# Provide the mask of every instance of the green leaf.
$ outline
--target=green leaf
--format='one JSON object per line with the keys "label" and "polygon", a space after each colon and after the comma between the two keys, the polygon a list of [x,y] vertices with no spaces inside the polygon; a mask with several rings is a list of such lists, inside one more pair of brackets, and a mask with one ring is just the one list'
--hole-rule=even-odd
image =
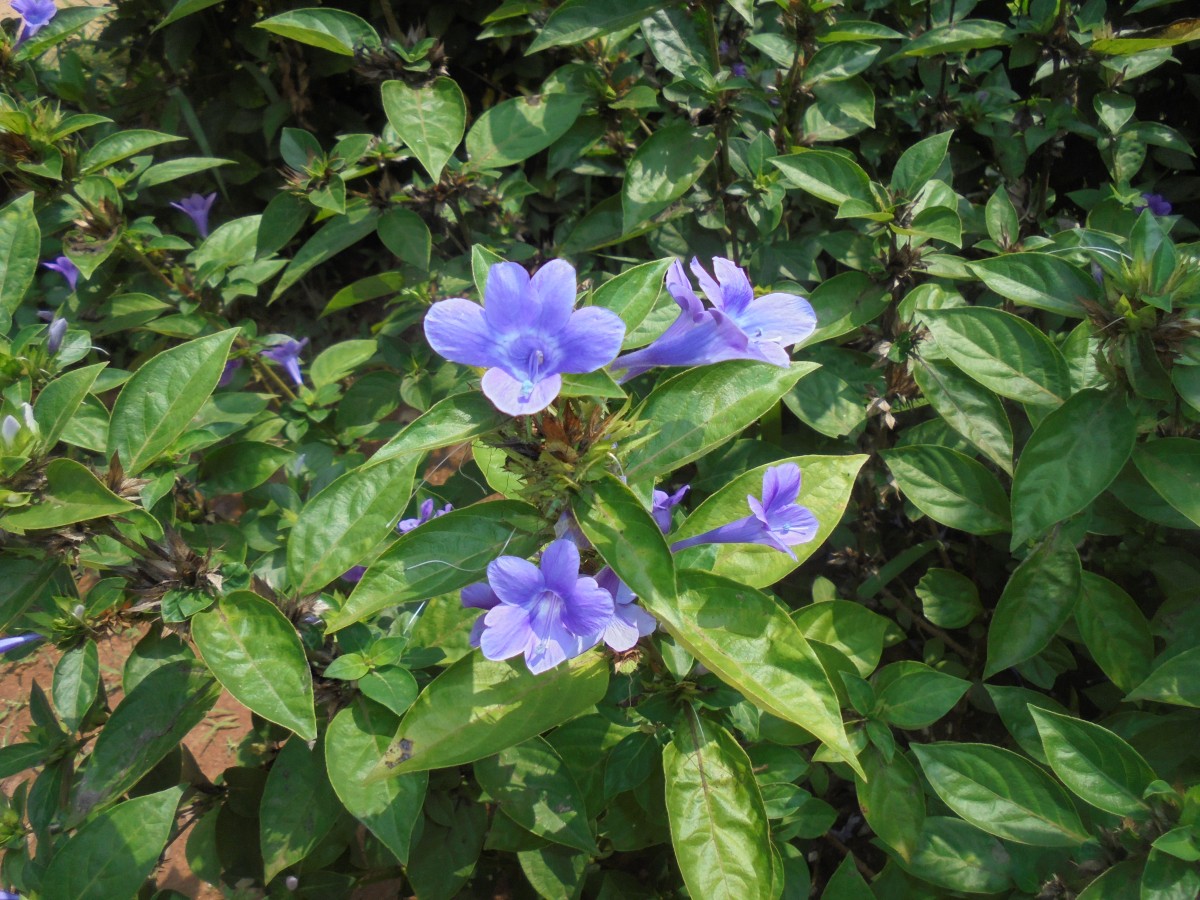
{"label": "green leaf", "polygon": [[1126,900],[1139,894],[1143,863],[1141,859],[1121,861],[1103,872],[1091,882],[1077,896],[1077,900]]}
{"label": "green leaf", "polygon": [[813,603],[792,612],[791,617],[806,638],[835,648],[851,663],[858,675],[865,677],[875,670],[881,657],[890,623],[886,618],[855,602],[840,600],[831,600],[825,602]]}
{"label": "green leaf", "polygon": [[516,855],[522,871],[540,897],[547,898],[576,898],[581,895],[590,860],[589,854],[549,845],[532,850],[518,851]]}
{"label": "green leaf", "polygon": [[1021,305],[1079,318],[1087,316],[1087,303],[1099,303],[1101,299],[1100,287],[1090,274],[1060,258],[1046,253],[1024,252],[1004,255],[968,264],[968,268],[982,280],[986,286],[999,295]]}
{"label": "green leaf", "polygon": [[904,869],[916,877],[942,888],[968,893],[999,894],[1013,886],[1010,873],[1013,867],[1008,851],[1000,841],[962,820],[948,817],[930,816],[925,819],[916,851],[904,864]]}
{"label": "green leaf", "polygon": [[771,870],[772,845],[765,807],[746,753],[728,731],[700,719],[694,712],[686,711],[674,731],[674,740],[663,749],[663,769],[666,786],[666,804],[673,846],[683,880],[692,896],[715,900],[772,900],[776,895],[766,874]]}
{"label": "green leaf", "polygon": [[608,280],[594,291],[591,297],[591,304],[608,309],[620,316],[626,326],[626,334],[630,333],[642,323],[658,300],[663,288],[664,278],[672,259],[666,258],[635,266]]}
{"label": "green leaf", "polygon": [[57,849],[41,878],[40,896],[68,898],[75,900],[106,900],[135,896],[155,866],[167,843],[183,791],[183,787],[172,787],[160,792],[131,799],[112,808],[89,822]]}
{"label": "green leaf", "polygon": [[1140,884],[1140,898],[1147,900],[1189,900],[1200,895],[1200,868],[1193,863],[1184,861],[1156,847],[1151,850],[1146,862]]}
{"label": "green leaf", "polygon": [[989,534],[1007,531],[1010,526],[1007,495],[996,477],[977,461],[952,449],[931,445],[913,445],[880,452],[904,496],[920,510],[939,523],[973,534]]}
{"label": "green leaf", "polygon": [[439,401],[390,440],[373,455],[368,465],[373,466],[400,455],[424,453],[428,451],[467,443],[477,437],[490,433],[511,419],[499,411],[481,391],[468,391]]}
{"label": "green leaf", "polygon": [[403,863],[408,863],[413,831],[420,816],[429,778],[426,772],[416,772],[387,779],[382,782],[368,783],[368,776],[379,766],[400,720],[383,707],[363,697],[357,697],[332,720],[325,736],[325,755],[329,778],[335,792],[348,811],[365,826]]}
{"label": "green leaf", "polygon": [[1016,244],[1020,236],[1020,227],[1018,215],[1005,187],[1000,185],[985,204],[985,222],[989,237],[999,246],[1007,248]]}
{"label": "green leaf", "polygon": [[930,330],[940,349],[962,371],[999,395],[1031,404],[1057,406],[1071,394],[1069,369],[1061,353],[1040,330],[1030,323],[1009,313],[985,307],[964,307],[921,311],[920,319]]}
{"label": "green leaf", "polygon": [[0,517],[0,526],[19,535],[28,530],[56,528],[97,518],[118,515],[136,508],[134,504],[122,499],[107,489],[89,468],[73,460],[62,458],[50,461],[45,470],[47,486],[39,502]]}
{"label": "green leaf", "polygon": [[477,171],[500,168],[521,162],[548,147],[568,131],[579,115],[585,99],[584,94],[554,93],[525,97],[515,97],[492,106],[476,119],[465,137],[471,169]]}
{"label": "green leaf", "polygon": [[1178,437],[1160,439],[1138,444],[1133,455],[1134,463],[1140,473],[1161,497],[1174,509],[1200,526],[1200,440]]}
{"label": "green leaf", "polygon": [[353,57],[359,48],[377,49],[381,47],[381,41],[377,33],[371,25],[358,16],[346,11],[332,8],[308,8],[289,11],[257,23],[254,27],[341,55]]}
{"label": "green leaf", "polygon": [[375,354],[378,348],[378,342],[372,339],[343,341],[332,345],[323,350],[314,360],[310,368],[310,374],[314,387],[319,388],[328,384],[333,384],[353,373],[357,368],[370,360]]}
{"label": "green leaf", "polygon": [[288,537],[287,553],[289,578],[299,591],[306,593],[320,589],[360,562],[382,540],[388,537],[403,511],[412,486],[418,455],[396,456],[378,465],[365,465],[343,474],[306,503]]}
{"label": "green leaf", "polygon": [[199,661],[181,660],[163,665],[146,675],[124,697],[100,731],[87,762],[72,791],[70,823],[78,823],[94,810],[100,808],[129,790],[187,735],[205,716],[220,695],[220,686]]}
{"label": "green leaf", "polygon": [[223,0],[177,0],[165,18],[154,27],[151,31],[157,31],[183,18],[223,2]]}
{"label": "green leaf", "polygon": [[75,7],[60,8],[56,16],[34,36],[13,51],[11,59],[15,63],[20,63],[37,58],[46,50],[63,42],[69,37],[85,28],[89,23],[111,11],[113,7],[103,6],[92,7],[79,6]]}
{"label": "green leaf", "polygon": [[1030,711],[1040,735],[1045,753],[1051,767],[1067,788],[1091,805],[1115,815],[1145,818],[1151,810],[1142,798],[1147,787],[1156,777],[1154,772],[1140,755],[1117,735],[1098,725],[1075,718],[1031,707]]}
{"label": "green leaf", "polygon": [[1007,472],[1012,474],[1013,437],[1010,423],[1002,403],[994,393],[964,374],[956,367],[948,363],[917,357],[910,371],[922,393],[946,423],[978,448],[981,452]]}
{"label": "green leaf", "polygon": [[693,127],[685,122],[660,127],[638,147],[628,164],[622,185],[622,231],[628,233],[686,193],[707,167],[716,152],[717,144],[715,135],[710,127]]}
{"label": "green leaf", "polygon": [[537,676],[530,673],[522,660],[490,661],[475,651],[446,669],[426,687],[402,721],[381,762],[372,775],[371,780],[430,769],[456,766],[473,762],[525,741],[585,711],[599,701],[607,691],[609,663],[601,653],[586,653]]}
{"label": "green leaf", "polygon": [[402,81],[385,81],[381,89],[383,106],[389,122],[399,136],[413,152],[433,181],[439,181],[446,164],[463,138],[466,119],[466,102],[461,90],[455,81],[443,76],[421,87],[411,87]]}
{"label": "green leaf", "polygon": [[998,602],[989,627],[987,659],[984,675],[986,679],[1041,652],[1070,617],[1080,592],[1081,582],[1081,563],[1071,539],[1059,530],[1037,546],[1017,568],[1009,579]]}
{"label": "green leaf", "polygon": [[379,218],[375,210],[366,205],[348,205],[346,214],[333,216],[299,249],[284,271],[270,297],[272,303],[312,269],[326,262],[375,231]]}
{"label": "green leaf", "polygon": [[869,747],[860,758],[868,780],[856,779],[856,788],[859,805],[868,824],[878,837],[907,861],[911,861],[920,846],[923,826],[926,819],[926,805],[920,779],[915,769],[905,756],[898,752],[888,762],[876,747]]}
{"label": "green leaf", "polygon": [[287,448],[257,441],[240,441],[216,449],[205,456],[200,472],[202,480],[200,488],[205,495],[212,497],[245,492],[264,483],[287,462],[294,458],[295,454]]}
{"label": "green leaf", "polygon": [[1137,423],[1123,394],[1089,388],[1074,394],[1039,423],[1021,453],[1012,486],[1013,549],[1039,536],[1054,524],[1086,508],[1116,477],[1129,459],[1137,433]]}
{"label": "green leaf", "polygon": [[317,737],[312,679],[304,649],[292,624],[272,603],[249,591],[237,591],[219,599],[215,606],[191,618],[192,636],[203,660],[233,697],[261,717],[287,728],[309,742]]}
{"label": "green leaf", "polygon": [[907,730],[916,730],[928,727],[948,713],[959,701],[970,687],[970,683],[915,661],[903,660],[891,664],[880,670],[873,681],[877,698],[877,704],[873,714],[895,727]]}
{"label": "green leaf", "polygon": [[1033,707],[1066,714],[1067,710],[1058,702],[1047,696],[1026,688],[1001,686],[986,683],[985,688],[999,715],[1003,724],[1021,749],[1028,755],[1044,765],[1048,765],[1039,733],[1030,712]]}
{"label": "green leaf", "polygon": [[99,687],[99,661],[97,644],[89,638],[83,644],[64,653],[55,667],[52,690],[55,707],[63,724],[69,732],[76,732],[96,698]]}
{"label": "green leaf", "polygon": [[159,145],[184,140],[184,138],[150,130],[133,129],[117,132],[102,139],[87,151],[79,161],[80,173],[84,175],[94,173],[110,165]]}
{"label": "green leaf", "polygon": [[388,250],[401,259],[423,270],[428,270],[431,256],[432,238],[428,225],[416,212],[402,207],[397,207],[389,210],[380,218],[377,229],[380,239]]}
{"label": "green leaf", "polygon": [[822,895],[823,900],[871,900],[875,896],[858,870],[852,853],[847,853],[831,877]]}
{"label": "green leaf", "polygon": [[333,827],[340,813],[340,807],[325,770],[322,745],[318,743],[311,751],[302,737],[292,736],[276,756],[267,775],[259,807],[259,830],[264,869],[264,882],[270,882],[276,874],[306,858],[320,843]]}
{"label": "green leaf", "polygon": [[919,141],[906,149],[901,155],[891,176],[890,187],[893,192],[903,197],[913,197],[935,176],[945,159],[953,132],[949,130]]}
{"label": "green leaf", "polygon": [[954,23],[935,27],[926,31],[916,38],[907,42],[900,54],[906,56],[928,57],[996,46],[1007,42],[1007,28],[1000,21],[964,19]]}
{"label": "green leaf", "polygon": [[618,31],[637,24],[658,10],[668,5],[667,0],[614,0],[601,4],[585,0],[566,0],[555,8],[526,52],[527,55],[558,46],[568,46]]}
{"label": "green leaf", "polygon": [[978,591],[973,581],[963,575],[949,569],[929,568],[917,586],[916,592],[922,603],[923,614],[930,622],[943,628],[963,628],[982,612]]}
{"label": "green leaf", "polygon": [[41,432],[40,439],[42,446],[49,450],[53,448],[63,430],[90,391],[97,378],[108,363],[99,363],[66,372],[46,385],[38,394],[34,404],[34,413]]}
{"label": "green leaf", "polygon": [[48,749],[38,744],[30,742],[8,744],[0,749],[0,778],[7,778],[46,763]]}
{"label": "green leaf", "polygon": [[1066,792],[1037,766],[1013,752],[987,744],[938,742],[931,744],[915,744],[911,747],[935,792],[959,816],[982,830],[1007,840],[1043,847],[1075,847],[1087,840],[1088,836]]}
{"label": "green leaf", "polygon": [[475,504],[443,515],[402,536],[372,564],[343,606],[328,616],[326,630],[332,633],[383,609],[446,594],[484,577],[487,565],[499,555],[529,556],[540,546],[537,535],[528,530],[540,527],[535,509],[522,502],[504,500]]}
{"label": "green leaf", "polygon": [[12,316],[20,304],[36,273],[40,247],[40,230],[34,210],[34,192],[25,192],[0,209],[0,334],[6,334],[11,326]]}
{"label": "green leaf", "polygon": [[1153,670],[1146,679],[1127,695],[1126,700],[1152,700],[1165,703],[1195,708],[1200,708],[1200,647],[1196,647],[1173,656]]}
{"label": "green leaf", "polygon": [[501,811],[526,830],[553,842],[594,855],[599,852],[589,826],[585,801],[580,788],[554,748],[542,738],[536,737],[474,763],[474,773],[479,784],[500,807]]}
{"label": "green leaf", "polygon": [[[796,502],[812,511],[818,522],[818,530],[812,541],[792,548],[796,556],[795,560],[778,550],[760,545],[717,545],[711,571],[758,588],[766,587],[779,581],[819,550],[841,521],[858,472],[866,461],[866,455],[848,456],[800,456],[784,459],[744,472],[706,499],[672,535],[672,541],[682,540],[751,514],[746,497],[751,494],[761,499],[763,478],[768,469],[787,463],[794,463],[801,467],[802,487]],[[695,548],[681,551],[680,564],[686,566],[714,548]]]}
{"label": "green leaf", "polygon": [[687,370],[658,385],[646,400],[641,412],[642,421],[648,423],[648,438],[632,452],[624,473],[634,483],[674,470],[706,454],[750,425],[771,408],[800,378],[817,368],[813,363],[794,363],[787,369],[751,361],[730,361]]}
{"label": "green leaf", "polygon": [[1082,640],[1096,663],[1108,678],[1124,692],[1130,692],[1150,674],[1154,652],[1154,641],[1146,619],[1132,598],[1115,583],[1097,574],[1085,571],[1082,575],[1081,591],[1074,615]]}
{"label": "green leaf", "polygon": [[875,200],[867,173],[856,163],[842,154],[823,150],[806,150],[795,154],[769,159],[771,163],[781,171],[785,185],[799,188],[822,200],[838,205],[850,200],[858,200],[875,207]]}
{"label": "green leaf", "polygon": [[136,475],[163,454],[186,429],[216,387],[238,329],[234,328],[188,342],[159,353],[139,368],[124,386],[114,405],[108,436],[107,455],[117,455],[127,475]]}
{"label": "green leaf", "polygon": [[813,334],[800,345],[807,347],[852,331],[878,317],[888,307],[891,297],[885,287],[864,273],[851,271],[841,273],[823,281],[808,296],[817,317],[817,327]]}

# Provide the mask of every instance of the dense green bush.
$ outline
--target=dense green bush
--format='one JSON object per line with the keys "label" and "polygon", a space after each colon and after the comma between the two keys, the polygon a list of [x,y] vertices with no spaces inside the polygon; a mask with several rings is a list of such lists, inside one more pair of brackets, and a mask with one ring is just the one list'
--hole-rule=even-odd
{"label": "dense green bush", "polygon": [[[1193,221],[1200,85],[1187,2],[1043,0],[597,0],[338,4],[295,10],[273,0],[131,0],[55,11],[50,0],[21,0],[0,41],[0,580],[0,648],[8,661],[56,650],[53,680],[28,696],[29,731],[0,751],[0,887],[44,900],[157,896],[156,861],[178,838],[193,872],[231,897],[340,897],[379,880],[408,896],[795,898],[1021,897],[1190,898],[1200,895],[1200,546],[1200,245]],[[225,689],[254,714],[233,766],[206,779],[182,743]],[[117,680],[102,678],[100,645],[137,635]]]}

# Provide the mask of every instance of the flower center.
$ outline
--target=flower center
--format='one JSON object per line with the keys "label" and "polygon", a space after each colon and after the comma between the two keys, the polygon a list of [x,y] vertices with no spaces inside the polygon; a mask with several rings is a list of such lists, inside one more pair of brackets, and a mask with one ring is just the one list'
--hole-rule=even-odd
{"label": "flower center", "polygon": [[530,399],[535,383],[540,380],[541,368],[545,361],[545,354],[539,347],[530,351],[527,358],[525,367],[526,375],[521,384],[520,402],[526,402]]}

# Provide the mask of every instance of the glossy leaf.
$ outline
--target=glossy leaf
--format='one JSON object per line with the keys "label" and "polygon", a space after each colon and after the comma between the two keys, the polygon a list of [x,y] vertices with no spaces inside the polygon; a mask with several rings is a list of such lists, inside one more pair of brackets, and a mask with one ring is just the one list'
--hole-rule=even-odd
{"label": "glossy leaf", "polygon": [[363,560],[378,543],[388,537],[402,514],[411,491],[418,455],[395,456],[379,464],[362,466],[339,477],[306,503],[289,535],[287,547],[289,578],[300,592],[307,593],[320,589]]}
{"label": "glossy leaf", "polygon": [[249,591],[238,591],[221,598],[215,606],[191,618],[193,638],[203,660],[233,697],[260,716],[293,731],[305,740],[314,740],[317,735],[311,674],[300,639],[291,623],[272,603]]}
{"label": "glossy leaf", "polygon": [[1154,652],[1154,641],[1145,617],[1131,597],[1115,583],[1097,574],[1084,571],[1082,575],[1081,590],[1075,612],[1075,620],[1084,643],[1098,666],[1122,691],[1131,691],[1150,674]]}
{"label": "glossy leaf", "polygon": [[622,185],[622,211],[623,231],[627,233],[684,195],[706,168],[716,152],[717,140],[711,128],[679,123],[660,128],[640,145],[629,162]]}
{"label": "glossy leaf", "polygon": [[926,806],[920,778],[912,765],[905,756],[897,752],[890,761],[885,760],[879,750],[871,746],[860,758],[868,780],[856,780],[858,802],[867,823],[880,839],[899,854],[903,859],[911,861],[921,843],[923,825],[926,820]]}
{"label": "glossy leaf", "polygon": [[539,547],[538,535],[526,530],[540,525],[532,508],[521,502],[504,500],[474,504],[439,517],[402,536],[373,563],[342,607],[332,612],[327,619],[327,631],[337,631],[382,609],[445,594],[485,578],[487,565],[499,555],[529,556]]}
{"label": "glossy leaf", "polygon": [[782,172],[785,183],[804,190],[822,200],[839,205],[851,199],[873,205],[874,200],[870,187],[870,180],[865,171],[850,159],[838,153],[824,150],[806,150],[799,153],[774,158],[769,161]]}
{"label": "glossy leaf", "polygon": [[553,47],[572,45],[620,30],[636,24],[667,4],[664,0],[615,0],[599,5],[588,0],[567,0],[555,8],[526,52],[530,54]]}
{"label": "glossy leaf", "polygon": [[225,365],[229,350],[237,334],[237,329],[231,329],[165,350],[141,366],[124,386],[114,405],[108,436],[108,455],[117,455],[127,474],[135,475],[161,456],[182,433],[216,387]]}
{"label": "glossy leaf", "polygon": [[57,528],[102,517],[115,516],[134,509],[135,505],[112,493],[89,468],[73,460],[62,458],[51,461],[46,468],[46,487],[38,502],[5,515],[0,520],[0,527],[19,534],[27,530]]}
{"label": "glossy leaf", "polygon": [[287,38],[341,55],[352,57],[360,48],[372,49],[380,47],[381,43],[379,36],[369,24],[358,16],[346,11],[332,8],[310,8],[291,10],[259,22],[255,26]]}
{"label": "glossy leaf", "polygon": [[1153,669],[1143,682],[1129,692],[1126,700],[1152,700],[1175,705],[1200,708],[1200,646],[1172,656]]}
{"label": "glossy leaf", "polygon": [[64,653],[55,667],[52,692],[55,706],[64,725],[69,732],[76,732],[88,711],[96,699],[100,681],[98,649],[96,643],[89,639],[79,646]]}
{"label": "glossy leaf", "polygon": [[48,449],[53,448],[58,438],[89,392],[100,374],[106,367],[107,363],[98,363],[64,373],[45,386],[38,394],[34,404],[34,411],[41,433],[41,444]]}
{"label": "glossy leaf", "polygon": [[536,677],[525,668],[523,661],[490,661],[475,651],[440,673],[424,690],[402,720],[380,764],[376,768],[370,780],[473,762],[532,738],[590,708],[605,694],[608,682],[608,664],[602,655],[588,652]]}
{"label": "glossy leaf", "polygon": [[[1052,525],[1081,511],[1109,486],[1127,462],[1136,438],[1136,421],[1123,394],[1098,390],[1084,390],[1075,394],[1041,421],[1021,452],[1012,486],[1013,548],[1040,535]],[[1095,439],[1098,434],[1105,435],[1103,440]]]}
{"label": "glossy leaf", "polygon": [[973,534],[990,534],[1009,530],[1008,499],[998,480],[983,465],[963,454],[948,448],[931,445],[914,445],[895,448],[881,453],[904,496],[929,517],[942,524]]}
{"label": "glossy leaf", "polygon": [[942,718],[956,705],[970,687],[970,683],[915,661],[903,660],[891,664],[880,671],[874,679],[877,701],[875,714],[894,727],[910,730],[925,728]]}
{"label": "glossy leaf", "polygon": [[595,290],[591,297],[591,304],[608,309],[618,314],[626,324],[626,333],[630,334],[646,317],[654,307],[662,292],[665,274],[671,262],[669,258],[645,263],[633,267],[607,281]]}
{"label": "glossy leaf", "polygon": [[510,418],[499,412],[481,392],[472,391],[454,395],[438,402],[406,427],[376,452],[369,462],[372,466],[400,455],[423,453],[432,450],[464,443],[495,430]]}
{"label": "glossy leaf", "polygon": [[583,95],[570,93],[555,93],[532,97],[516,97],[503,101],[488,109],[474,121],[465,138],[470,167],[475,170],[495,169],[521,162],[548,147],[566,133],[578,117],[585,99]]}
{"label": "glossy leaf", "polygon": [[991,744],[941,743],[916,745],[912,748],[935,792],[959,816],[982,830],[1008,840],[1043,847],[1067,847],[1080,845],[1088,836],[1066,792],[1038,767],[1014,753]]}
{"label": "glossy leaf", "polygon": [[414,828],[420,816],[428,781],[428,774],[423,771],[400,775],[381,782],[369,783],[369,776],[379,765],[399,724],[399,718],[372,700],[360,697],[338,713],[330,724],[324,739],[325,757],[330,783],[347,810],[364,825],[403,863],[408,862]]}
{"label": "glossy leaf", "polygon": [[1200,526],[1200,440],[1185,438],[1165,438],[1137,445],[1133,458],[1137,469],[1163,499],[1173,508],[1196,524]]}
{"label": "glossy leaf", "polygon": [[1101,298],[1100,287],[1091,275],[1059,257],[1046,253],[1025,252],[1008,254],[969,264],[969,268],[992,290],[1001,296],[1021,305],[1075,317],[1086,317],[1087,304],[1097,304]]}
{"label": "glossy leaf", "polygon": [[770,880],[763,875],[771,868],[771,839],[765,808],[746,753],[729,733],[686,712],[675,729],[674,740],[663,750],[663,767],[666,783],[666,800],[673,847],[684,881],[693,896],[725,900],[744,900],[748,898],[773,899]]}
{"label": "glossy leaf", "polygon": [[268,773],[259,809],[260,842],[264,864],[264,880],[269,883],[276,874],[304,859],[314,850],[334,825],[340,811],[336,797],[326,774],[321,744],[310,750],[303,739],[293,736],[288,740],[275,758]]}
{"label": "glossy leaf", "polygon": [[423,86],[413,87],[402,81],[385,81],[381,89],[383,106],[389,122],[399,136],[413,152],[433,181],[438,181],[448,161],[463,138],[466,119],[466,100],[455,80],[442,76]]}
{"label": "glossy leaf", "polygon": [[960,819],[931,815],[925,819],[916,850],[904,865],[905,870],[917,877],[943,888],[970,893],[998,894],[1010,887],[1013,862],[1007,849],[999,840]]}
{"label": "glossy leaf", "polygon": [[7,333],[12,321],[12,314],[20,304],[36,273],[40,246],[40,231],[34,211],[34,192],[26,192],[14,199],[0,210],[0,333]]}
{"label": "glossy leaf", "polygon": [[1056,532],[1036,547],[1011,575],[998,602],[988,631],[987,656],[984,678],[988,678],[1041,652],[1070,617],[1079,596],[1082,576],[1079,556],[1069,538],[1063,532]]}
{"label": "glossy leaf", "polygon": [[917,363],[911,367],[911,373],[921,391],[944,421],[978,448],[981,452],[1007,472],[1012,474],[1013,444],[1012,428],[1003,406],[996,394],[962,373],[959,369],[947,363],[918,358]]}

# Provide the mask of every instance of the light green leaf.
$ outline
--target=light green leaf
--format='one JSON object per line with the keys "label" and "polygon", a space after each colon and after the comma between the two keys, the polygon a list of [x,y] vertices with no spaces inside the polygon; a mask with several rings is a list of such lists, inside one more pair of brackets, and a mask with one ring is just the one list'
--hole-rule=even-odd
{"label": "light green leaf", "polygon": [[400,455],[419,454],[432,450],[468,443],[475,438],[493,431],[511,418],[498,411],[487,397],[479,391],[469,391],[441,400],[407,426],[374,454],[368,464],[373,466]]}
{"label": "light green leaf", "polygon": [[35,417],[40,429],[40,439],[42,446],[49,450],[53,448],[59,436],[90,391],[97,377],[108,363],[99,363],[66,372],[46,385],[38,394],[33,406]]}
{"label": "light green leaf", "polygon": [[203,660],[234,698],[260,716],[293,731],[305,740],[314,740],[317,735],[311,672],[299,637],[290,621],[272,603],[249,591],[237,591],[219,599],[216,605],[192,617],[191,622],[193,638]]}
{"label": "light green leaf", "polygon": [[1021,305],[1079,318],[1087,316],[1087,303],[1095,304],[1101,300],[1100,287],[1091,275],[1059,257],[1046,253],[1024,252],[1004,255],[968,264],[968,268],[996,293]]}
{"label": "light green leaf", "polygon": [[165,18],[154,27],[151,31],[157,31],[183,18],[223,2],[223,0],[177,0]]}
{"label": "light green leaf", "polygon": [[1007,850],[1000,841],[962,820],[949,817],[931,816],[925,819],[916,850],[912,857],[904,863],[905,870],[917,877],[939,887],[969,893],[999,894],[1012,886],[1011,872],[1013,863]]}
{"label": "light green leaf", "polygon": [[183,432],[216,387],[238,329],[234,328],[185,343],[160,353],[141,366],[124,386],[114,405],[108,436],[108,456],[117,455],[127,475],[136,475],[157,459]]}
{"label": "light green leaf", "polygon": [[359,339],[339,342],[326,348],[314,359],[310,369],[311,380],[316,388],[335,383],[355,372],[357,368],[370,360],[375,354],[378,348],[378,342],[373,339]]}
{"label": "light green leaf", "polygon": [[341,55],[353,57],[359,48],[377,49],[382,46],[379,36],[371,25],[358,16],[343,10],[332,8],[309,8],[288,11],[257,23],[254,27]]}
{"label": "light green leaf", "polygon": [[899,854],[903,860],[911,860],[918,850],[926,817],[926,806],[920,778],[912,765],[905,756],[897,751],[890,761],[885,760],[881,752],[872,746],[863,753],[861,760],[868,780],[855,779],[858,801],[867,823],[880,839]]}
{"label": "light green leaf", "polygon": [[298,251],[284,271],[270,297],[270,303],[274,301],[296,282],[315,267],[326,262],[375,231],[379,217],[375,210],[366,205],[348,205],[346,214],[335,216],[327,221]]}
{"label": "light green leaf", "polygon": [[914,143],[902,153],[893,172],[890,183],[891,190],[904,197],[914,197],[938,172],[947,154],[950,140],[953,135],[953,131],[946,131]]}
{"label": "light green leaf", "polygon": [[622,231],[628,233],[686,193],[707,167],[717,149],[716,137],[710,127],[694,127],[686,123],[676,123],[659,128],[638,147],[628,164],[622,186]]}
{"label": "light green leaf", "polygon": [[527,97],[517,97],[503,101],[488,109],[476,119],[465,137],[470,167],[476,171],[501,168],[521,162],[548,147],[568,131],[580,114],[585,98],[582,94],[554,93]]}
{"label": "light green leaf", "polygon": [[663,768],[666,784],[666,803],[674,851],[690,895],[708,900],[772,900],[776,896],[766,872],[770,872],[772,848],[767,815],[749,758],[733,736],[720,727],[703,721],[693,712],[686,711],[675,729],[674,740],[663,749]]}
{"label": "light green leaf", "polygon": [[614,311],[625,322],[627,334],[632,333],[654,307],[662,291],[666,272],[673,259],[665,258],[635,266],[610,279],[595,290],[591,296],[591,304]]}
{"label": "light green leaf", "polygon": [[537,676],[530,673],[522,660],[490,661],[475,651],[443,671],[424,690],[403,719],[382,760],[371,776],[372,781],[406,773],[471,763],[525,741],[585,711],[599,701],[607,691],[609,665],[604,655],[588,652]]}
{"label": "light green leaf", "polygon": [[982,612],[977,588],[971,579],[955,571],[941,568],[929,568],[917,586],[916,592],[922,603],[923,614],[930,622],[943,628],[963,628]]}
{"label": "light green leaf", "polygon": [[1126,700],[1150,700],[1187,707],[1200,708],[1200,647],[1195,647],[1169,658],[1150,673],[1146,679],[1127,695]]}
{"label": "light green leaf", "polygon": [[973,534],[989,534],[1007,531],[1010,526],[1007,495],[995,476],[977,461],[952,449],[933,445],[902,446],[881,453],[904,496],[923,512],[939,523]]}
{"label": "light green leaf", "polygon": [[901,729],[914,730],[928,727],[948,713],[958,702],[970,687],[971,683],[912,660],[902,660],[891,664],[879,671],[873,680],[878,703],[872,714],[881,718],[890,725]]}
{"label": "light green leaf", "polygon": [[27,530],[55,528],[103,517],[118,515],[135,508],[134,504],[119,497],[106,488],[90,469],[75,460],[61,458],[50,461],[45,470],[47,485],[38,502],[0,517],[0,525],[6,530],[19,534]]}
{"label": "light green leaf", "polygon": [[0,335],[7,333],[11,325],[12,314],[20,304],[34,277],[38,261],[41,235],[34,209],[34,192],[25,192],[0,209]]}
{"label": "light green leaf", "polygon": [[823,150],[806,150],[798,153],[769,160],[783,175],[784,184],[799,188],[822,200],[838,205],[852,199],[875,206],[875,199],[870,187],[870,179],[866,172],[854,162],[842,154]]}
{"label": "light green leaf", "polygon": [[461,90],[455,81],[443,76],[421,87],[412,87],[401,81],[385,81],[381,89],[383,106],[389,122],[399,136],[412,150],[433,181],[438,181],[446,164],[463,138],[466,119],[466,102]]}
{"label": "light green leaf", "polygon": [[87,151],[79,161],[80,173],[84,175],[94,173],[108,166],[134,155],[163,144],[183,140],[184,138],[150,130],[134,129],[117,132],[102,139]]}
{"label": "light green leaf", "polygon": [[55,706],[62,721],[68,732],[76,732],[96,698],[99,687],[99,661],[97,644],[89,638],[83,644],[64,653],[55,668],[52,691]]}
{"label": "light green leaf", "polygon": [[951,24],[938,26],[928,30],[905,44],[901,54],[907,56],[928,57],[996,46],[1007,42],[1007,30],[1003,22],[979,19],[965,19]]}
{"label": "light green leaf", "polygon": [[1088,836],[1066,792],[1037,766],[1013,752],[987,744],[938,742],[931,744],[914,744],[912,748],[935,792],[955,812],[968,822],[985,831],[1007,840],[1043,847],[1075,847],[1087,840]]}

